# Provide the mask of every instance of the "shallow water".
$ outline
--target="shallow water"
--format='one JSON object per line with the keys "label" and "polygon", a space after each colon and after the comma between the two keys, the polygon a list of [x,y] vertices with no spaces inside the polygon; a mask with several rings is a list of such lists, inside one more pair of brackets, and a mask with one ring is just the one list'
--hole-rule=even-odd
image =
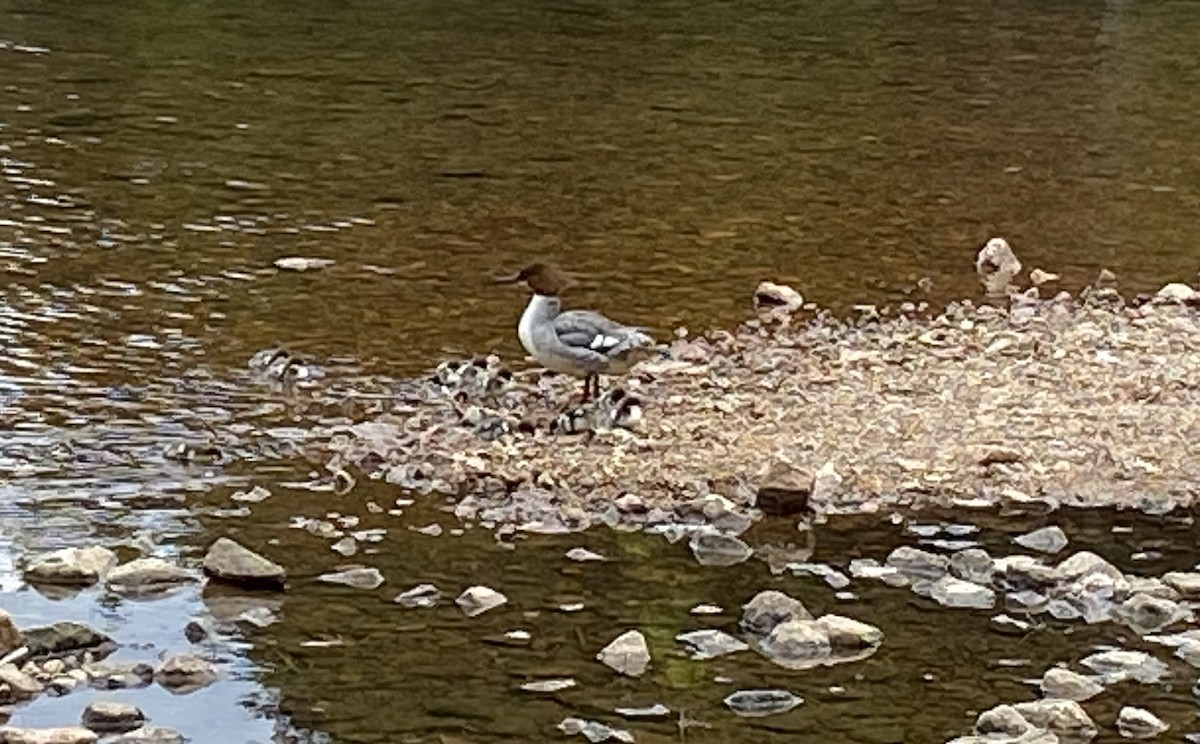
{"label": "shallow water", "polygon": [[[1188,3],[1147,4],[818,2],[802,9],[775,3],[458,4],[361,2],[343,9],[308,0],[277,7],[0,1],[0,528],[2,603],[24,623],[70,616],[111,625],[122,640],[154,643],[153,653],[183,645],[182,625],[204,605],[192,594],[150,604],[42,600],[18,586],[14,557],[65,544],[149,540],[159,553],[196,555],[219,534],[236,529],[279,541],[274,553],[302,575],[329,569],[337,556],[285,524],[294,513],[361,512],[325,492],[292,494],[279,483],[314,479],[291,459],[297,428],[369,411],[403,376],[421,373],[449,353],[516,352],[513,328],[522,297],[487,280],[536,256],[552,256],[589,277],[571,299],[660,329],[721,327],[742,319],[760,277],[787,281],[824,306],[974,296],[973,253],[990,235],[1005,234],[1027,265],[1061,272],[1072,289],[1110,266],[1133,291],[1193,278],[1198,267],[1190,228],[1200,205],[1200,148],[1193,134],[1200,66],[1191,50],[1200,19]],[[712,600],[731,608],[771,582],[759,564],[721,571],[696,569],[684,549],[644,536],[595,533],[578,539],[620,560],[594,568],[559,562],[575,539],[539,538],[505,551],[482,531],[431,539],[395,527],[370,562],[389,577],[377,596],[333,591],[302,580],[285,598],[279,622],[224,651],[251,680],[226,682],[188,699],[136,694],[156,722],[183,727],[199,741],[267,740],[293,720],[342,741],[431,740],[435,731],[472,740],[561,738],[552,725],[570,713],[599,717],[619,700],[658,699],[716,727],[688,729],[688,738],[761,737],[766,729],[874,741],[935,741],[968,728],[966,712],[1018,695],[1017,671],[985,666],[1007,650],[954,644],[938,682],[919,681],[931,660],[920,633],[948,616],[924,611],[902,590],[863,589],[863,619],[898,617],[915,630],[894,632],[874,659],[797,679],[749,658],[700,664],[672,658],[643,682],[617,682],[588,659],[621,626],[642,624],[657,651],[690,622],[690,604]],[[514,597],[506,610],[465,621],[453,608],[406,614],[386,603],[398,589],[432,577],[450,591],[484,580]],[[746,723],[718,709],[725,688],[710,681],[714,669],[729,669],[738,682],[787,684],[810,701],[786,716]],[[246,371],[252,353],[281,343],[317,359],[329,375],[323,387],[284,391]],[[856,550],[882,558],[891,532],[859,542],[852,527],[830,524],[817,549],[842,565]],[[576,675],[582,684],[554,702],[514,690],[522,676],[549,668]],[[287,495],[240,516],[219,516],[229,491],[255,481]],[[74,695],[18,710],[18,721],[73,722],[85,697]],[[534,650],[479,645],[482,635],[524,625],[534,634]],[[332,267],[306,274],[275,270],[273,260],[290,255],[333,258]],[[178,463],[168,452],[178,442],[218,452],[212,463]],[[814,579],[784,580],[819,608],[834,600]],[[311,633],[343,633],[348,645],[312,651],[296,645]],[[1068,647],[1054,635],[1038,642],[1035,675]],[[550,610],[559,592],[596,608],[568,617]],[[986,616],[952,614],[972,643]],[[639,738],[679,737],[666,723],[638,728]],[[821,691],[840,683],[855,695],[865,674],[863,698],[841,700]],[[1105,546],[1107,522],[1079,532]],[[208,729],[210,702],[229,728]],[[1187,697],[1163,694],[1168,711]]]}

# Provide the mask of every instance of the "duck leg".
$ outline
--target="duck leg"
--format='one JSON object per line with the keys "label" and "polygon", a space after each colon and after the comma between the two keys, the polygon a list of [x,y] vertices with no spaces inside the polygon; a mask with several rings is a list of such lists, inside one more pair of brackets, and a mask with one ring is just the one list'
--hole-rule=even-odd
{"label": "duck leg", "polygon": [[583,390],[581,399],[581,403],[587,403],[589,400],[590,388],[589,384],[594,375],[589,374],[584,377],[583,384]]}
{"label": "duck leg", "polygon": [[599,374],[593,374],[592,377],[593,399],[598,401],[600,397]]}

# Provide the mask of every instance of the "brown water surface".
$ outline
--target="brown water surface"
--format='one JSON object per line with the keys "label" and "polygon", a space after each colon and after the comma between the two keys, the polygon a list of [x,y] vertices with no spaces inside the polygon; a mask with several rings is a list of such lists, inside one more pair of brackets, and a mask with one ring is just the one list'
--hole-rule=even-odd
{"label": "brown water surface", "polygon": [[[743,319],[759,278],[783,280],[830,307],[978,295],[971,260],[987,237],[1005,235],[1028,266],[1057,271],[1075,289],[1109,266],[1133,292],[1195,277],[1200,261],[1192,230],[1199,213],[1200,7],[1188,2],[765,2],[436,2],[142,3],[0,0],[0,525],[5,589],[16,589],[12,557],[61,544],[149,538],[159,552],[196,552],[227,528],[262,536],[302,571],[328,570],[338,557],[283,524],[313,501],[216,518],[208,508],[238,485],[312,479],[291,457],[293,442],[314,422],[357,416],[373,402],[281,392],[246,370],[253,352],[282,343],[318,360],[329,388],[386,397],[396,378],[421,373],[449,354],[517,353],[514,328],[523,296],[489,284],[490,276],[547,255],[589,277],[569,299],[657,329],[722,327]],[[234,650],[242,675],[280,693],[242,707],[277,717],[273,705],[340,741],[433,741],[431,732],[517,740],[558,739],[552,725],[567,714],[594,714],[652,688],[617,684],[585,660],[607,630],[640,623],[669,640],[692,601],[740,602],[730,591],[768,581],[751,570],[715,580],[648,537],[591,536],[624,562],[597,585],[570,576],[563,591],[609,607],[576,637],[543,614],[468,621],[398,619],[389,603],[304,585],[286,598],[283,619]],[[875,717],[871,699],[806,707],[775,724],[737,728],[718,704],[727,691],[689,663],[668,663],[652,683],[717,728],[689,730],[688,740],[757,741],[768,735],[928,742],[968,728],[963,702],[999,703],[995,689],[975,697],[969,682],[996,653],[959,648],[955,704],[928,722],[896,704],[917,690],[931,705],[947,693],[921,681],[920,636],[899,630],[899,654],[796,685],[807,698],[861,670],[894,706]],[[504,572],[482,534],[421,548],[384,544],[374,561],[395,585],[436,574],[456,588],[476,576],[520,598],[519,609],[546,612],[544,554],[509,553]],[[56,611],[158,629],[173,643],[199,597],[124,612],[102,599],[59,605],[3,594],[24,620],[53,620]],[[559,662],[597,690],[561,703],[525,700],[511,679]],[[479,648],[480,636],[513,624],[556,640],[532,653]],[[157,721],[253,698],[264,689],[232,685],[168,710]],[[354,642],[293,658],[299,638],[341,632]],[[281,256],[332,258],[333,266],[305,274],[272,268]],[[221,451],[214,463],[180,463],[170,453],[179,442]],[[786,684],[761,662],[737,670],[740,682]],[[252,739],[273,735],[249,714],[222,719]],[[904,612],[904,601],[869,596],[879,617]],[[67,723],[54,707],[30,709],[34,722]],[[987,618],[970,615],[961,637],[977,633]],[[1042,664],[1076,652],[1032,650]],[[358,514],[363,498],[325,508]],[[414,689],[441,690],[442,709]],[[852,540],[824,559],[846,559]],[[647,735],[679,737],[664,723]],[[223,742],[229,731],[193,729]],[[999,692],[1016,693],[1010,671]],[[147,492],[168,500],[147,509]]]}

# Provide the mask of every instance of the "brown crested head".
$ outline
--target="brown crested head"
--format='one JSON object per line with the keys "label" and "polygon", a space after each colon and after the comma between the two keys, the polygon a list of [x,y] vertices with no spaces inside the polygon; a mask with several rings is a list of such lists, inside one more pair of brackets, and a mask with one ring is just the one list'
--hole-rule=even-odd
{"label": "brown crested head", "polygon": [[552,265],[538,261],[526,267],[513,276],[496,280],[501,283],[516,283],[523,282],[535,293],[540,295],[555,296],[559,294],[571,284],[571,279],[564,273]]}

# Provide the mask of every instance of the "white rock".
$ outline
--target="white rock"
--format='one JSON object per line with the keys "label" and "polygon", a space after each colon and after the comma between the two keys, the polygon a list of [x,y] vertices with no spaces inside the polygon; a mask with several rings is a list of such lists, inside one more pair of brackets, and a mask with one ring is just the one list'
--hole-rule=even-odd
{"label": "white rock", "polygon": [[1143,739],[1153,738],[1169,730],[1169,725],[1149,711],[1144,709],[1125,705],[1120,711],[1117,720],[1117,727],[1121,735],[1128,738]]}
{"label": "white rock", "polygon": [[1054,667],[1047,670],[1042,679],[1040,685],[1044,696],[1048,698],[1057,698],[1081,702],[1089,699],[1103,691],[1104,687],[1092,678],[1060,667]]}
{"label": "white rock", "polygon": [[947,575],[934,582],[930,588],[930,597],[944,606],[954,608],[970,608],[987,609],[993,607],[995,600],[995,592],[989,587],[958,579]]}
{"label": "white rock", "polygon": [[884,635],[882,630],[875,626],[846,617],[834,614],[827,614],[817,619],[816,623],[826,633],[832,648],[860,648],[879,645],[883,641]]}
{"label": "white rock", "polygon": [[4,744],[96,744],[99,735],[89,729],[77,727],[39,728],[24,728],[4,726],[0,728],[0,741]]}
{"label": "white rock", "polygon": [[107,576],[107,585],[115,592],[146,593],[161,591],[198,579],[194,573],[160,558],[148,557],[136,559],[111,569]]}
{"label": "white rock", "polygon": [[295,271],[306,271],[324,268],[335,263],[332,259],[304,257],[281,257],[274,262],[275,266],[281,269]]}
{"label": "white rock", "polygon": [[476,616],[507,603],[508,599],[504,594],[485,586],[477,585],[464,590],[455,601],[468,617]]}
{"label": "white rock", "polygon": [[85,548],[65,548],[35,558],[25,571],[26,580],[32,583],[85,586],[98,583],[117,562],[116,554],[107,548],[94,546]]}
{"label": "white rock", "polygon": [[1193,304],[1200,303],[1200,292],[1186,284],[1180,283],[1169,283],[1161,288],[1155,295],[1155,301],[1162,303],[1174,303]]}
{"label": "white rock", "polygon": [[1078,703],[1074,701],[1058,699],[1043,699],[1035,701],[1018,703],[1013,706],[1029,723],[1038,728],[1047,729],[1060,736],[1076,738],[1090,738],[1098,732],[1093,721]]}
{"label": "white rock", "polygon": [[577,547],[570,550],[566,553],[566,557],[572,561],[583,562],[597,562],[606,561],[605,557],[599,554],[582,547]]}
{"label": "white rock", "polygon": [[630,630],[614,639],[597,654],[596,659],[621,674],[636,677],[641,676],[647,669],[651,659],[646,640],[643,634],[636,630]]}

